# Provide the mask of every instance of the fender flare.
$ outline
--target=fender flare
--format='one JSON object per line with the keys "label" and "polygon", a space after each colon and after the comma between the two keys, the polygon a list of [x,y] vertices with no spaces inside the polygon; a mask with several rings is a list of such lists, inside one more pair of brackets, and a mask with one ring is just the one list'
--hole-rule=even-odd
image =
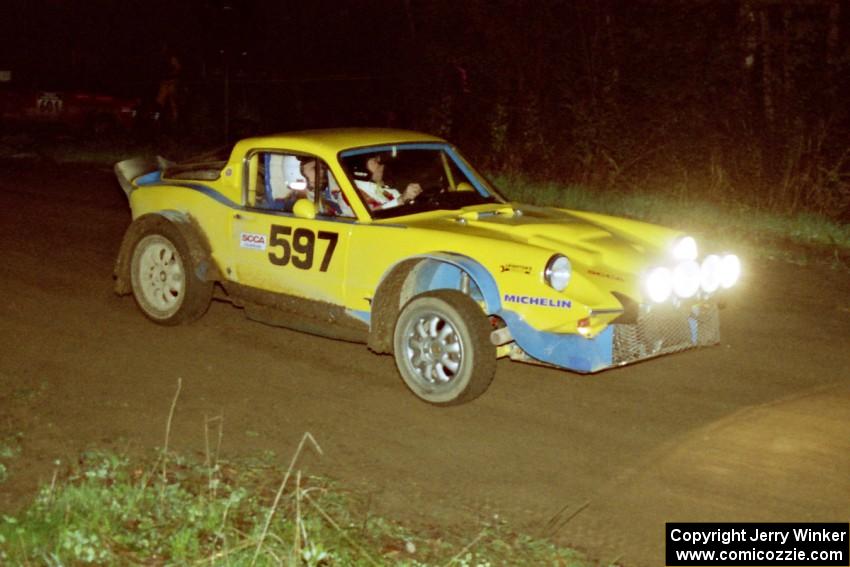
{"label": "fender flare", "polygon": [[444,285],[428,285],[434,282],[412,280],[411,275],[415,274],[425,265],[445,265],[456,269],[458,274],[463,273],[468,275],[472,284],[485,303],[487,314],[498,314],[501,310],[500,294],[495,280],[488,270],[472,258],[448,252],[435,252],[407,258],[396,263],[386,270],[372,298],[368,347],[376,353],[392,353],[394,326],[403,306],[415,295],[436,289],[453,289]]}
{"label": "fender flare", "polygon": [[114,267],[113,275],[115,279],[114,292],[119,295],[126,295],[132,292],[131,284],[130,267],[133,250],[136,244],[145,233],[166,222],[176,228],[184,239],[190,251],[192,258],[192,264],[196,266],[195,275],[200,281],[218,281],[222,279],[218,267],[212,258],[211,248],[205,235],[196,221],[189,215],[173,210],[167,210],[143,215],[134,220],[125,232]]}

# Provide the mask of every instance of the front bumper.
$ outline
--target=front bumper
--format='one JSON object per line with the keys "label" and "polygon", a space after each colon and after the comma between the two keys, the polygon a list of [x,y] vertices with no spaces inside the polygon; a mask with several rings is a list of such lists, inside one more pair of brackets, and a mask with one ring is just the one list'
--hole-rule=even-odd
{"label": "front bumper", "polygon": [[717,304],[695,304],[681,307],[664,306],[640,309],[635,322],[611,324],[591,340],[575,334],[562,334],[541,332],[530,327],[514,313],[506,312],[503,317],[515,341],[508,354],[514,360],[550,365],[582,373],[590,373],[692,348],[717,344],[720,340],[719,315]]}
{"label": "front bumper", "polygon": [[686,310],[667,307],[640,313],[635,324],[613,324],[613,341],[612,366],[618,366],[665,354],[669,354],[696,347],[713,345],[720,343],[719,312],[716,303],[707,305],[695,305]]}

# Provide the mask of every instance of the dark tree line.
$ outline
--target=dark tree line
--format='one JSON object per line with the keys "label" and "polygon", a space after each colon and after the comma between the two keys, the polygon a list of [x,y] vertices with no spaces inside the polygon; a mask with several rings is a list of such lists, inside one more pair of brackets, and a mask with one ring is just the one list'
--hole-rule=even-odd
{"label": "dark tree line", "polygon": [[850,119],[847,108],[850,91],[850,5],[844,0],[636,1],[620,2],[610,0],[557,2],[470,0],[463,1],[401,2],[407,26],[404,55],[412,63],[408,79],[410,96],[401,97],[405,115],[414,125],[449,136],[496,168],[518,169],[541,178],[587,183],[603,188],[656,185],[790,211],[810,209],[850,219]]}

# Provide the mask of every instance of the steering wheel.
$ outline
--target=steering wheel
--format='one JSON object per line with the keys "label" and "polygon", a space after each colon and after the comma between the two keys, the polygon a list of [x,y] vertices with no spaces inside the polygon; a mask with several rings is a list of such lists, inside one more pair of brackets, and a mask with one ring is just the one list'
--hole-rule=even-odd
{"label": "steering wheel", "polygon": [[442,195],[446,193],[446,189],[440,181],[431,181],[420,184],[422,192],[407,203],[410,204],[437,205]]}

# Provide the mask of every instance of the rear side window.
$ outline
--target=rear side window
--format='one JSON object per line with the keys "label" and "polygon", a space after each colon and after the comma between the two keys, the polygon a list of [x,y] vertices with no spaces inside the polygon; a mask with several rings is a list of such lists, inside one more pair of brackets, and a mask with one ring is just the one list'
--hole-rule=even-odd
{"label": "rear side window", "polygon": [[249,206],[274,211],[291,212],[296,202],[301,199],[308,199],[316,205],[317,214],[324,216],[354,218],[354,214],[341,192],[338,183],[324,161],[314,156],[301,154],[277,152],[259,152],[252,160],[252,168],[256,168],[253,194],[249,191]]}

